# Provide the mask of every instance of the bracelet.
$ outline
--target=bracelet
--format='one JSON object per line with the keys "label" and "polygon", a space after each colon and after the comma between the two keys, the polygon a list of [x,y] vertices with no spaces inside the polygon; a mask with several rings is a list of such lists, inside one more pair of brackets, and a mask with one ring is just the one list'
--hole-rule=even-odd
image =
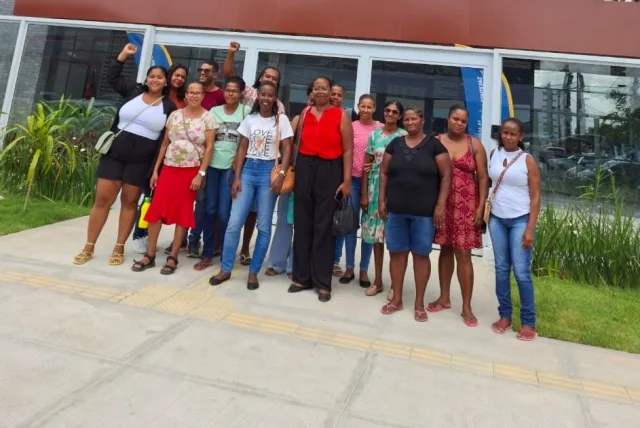
{"label": "bracelet", "polygon": [[286,177],[287,174],[285,170],[283,169],[282,169],[278,172],[284,177]]}

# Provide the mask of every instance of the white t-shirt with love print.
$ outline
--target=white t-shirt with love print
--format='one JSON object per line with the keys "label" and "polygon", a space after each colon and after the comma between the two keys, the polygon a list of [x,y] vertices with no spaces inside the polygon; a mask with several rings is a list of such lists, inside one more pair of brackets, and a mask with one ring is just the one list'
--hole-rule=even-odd
{"label": "white t-shirt with love print", "polygon": [[[237,132],[249,140],[246,158],[264,160],[276,160],[276,116],[266,118],[257,113],[255,113],[248,116],[243,120],[238,129]],[[278,119],[279,123],[279,137],[280,141],[293,136],[293,131],[289,120],[284,114],[280,114]]]}

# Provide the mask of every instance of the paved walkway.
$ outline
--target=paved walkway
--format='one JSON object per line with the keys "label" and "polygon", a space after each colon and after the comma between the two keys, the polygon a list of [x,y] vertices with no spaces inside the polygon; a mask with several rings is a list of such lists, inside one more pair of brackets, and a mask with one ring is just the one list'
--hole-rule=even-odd
{"label": "paved walkway", "polygon": [[[113,215],[98,245],[95,259],[81,268],[71,265],[71,258],[82,247],[87,219],[79,219],[0,238],[0,427],[222,427],[308,428],[457,427],[637,427],[640,416],[640,356],[543,339],[528,344],[517,341],[514,333],[498,337],[489,328],[496,315],[491,266],[476,258],[475,310],[481,325],[475,329],[464,327],[459,316],[460,299],[454,293],[454,310],[432,315],[427,324],[414,323],[410,309],[387,317],[378,313],[385,296],[365,297],[359,285],[336,285],[332,302],[321,305],[313,292],[288,295],[286,277],[260,277],[262,288],[253,292],[246,291],[246,267],[235,268],[232,280],[219,287],[208,287],[207,278],[219,268],[199,274],[191,269],[191,261],[183,257],[177,274],[165,278],[158,269],[136,274],[128,269],[134,256],[127,247],[127,264],[114,268],[107,265],[117,218]],[[435,270],[428,291],[429,301],[437,297],[437,274]],[[405,302],[411,307],[413,292],[410,282],[405,291]],[[161,242],[168,243],[171,238],[167,228]]]}

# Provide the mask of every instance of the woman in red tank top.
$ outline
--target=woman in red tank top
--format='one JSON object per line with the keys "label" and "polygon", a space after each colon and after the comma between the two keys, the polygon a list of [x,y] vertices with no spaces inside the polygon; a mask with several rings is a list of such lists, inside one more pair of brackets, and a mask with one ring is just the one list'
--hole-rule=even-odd
{"label": "woman in red tank top", "polygon": [[314,105],[305,109],[301,115],[301,134],[299,151],[296,163],[296,176],[294,188],[294,239],[293,282],[288,291],[293,293],[313,288],[318,289],[320,302],[330,301],[335,238],[332,233],[332,222],[333,214],[338,207],[337,196],[349,197],[351,193],[351,180],[353,156],[353,133],[350,119],[342,109],[330,104],[330,91],[333,84],[328,77],[317,77],[313,83],[312,93]]}

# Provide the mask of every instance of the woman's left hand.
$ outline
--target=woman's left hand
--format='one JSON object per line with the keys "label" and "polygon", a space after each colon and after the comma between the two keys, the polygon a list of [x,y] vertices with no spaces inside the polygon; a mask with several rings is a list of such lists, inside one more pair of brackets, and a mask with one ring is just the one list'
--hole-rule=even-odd
{"label": "woman's left hand", "polygon": [[203,177],[199,174],[197,174],[192,181],[190,188],[191,191],[198,191],[202,185],[202,183]]}
{"label": "woman's left hand", "polygon": [[351,194],[351,183],[349,183],[343,182],[338,188],[336,192],[336,196],[339,194],[341,194],[343,198],[348,198]]}
{"label": "woman's left hand", "polygon": [[276,179],[275,179],[271,185],[271,192],[275,194],[280,194],[284,181],[284,177],[282,174],[278,174]]}
{"label": "woman's left hand", "polygon": [[437,204],[434,210],[433,219],[434,224],[436,228],[440,228],[443,224],[444,214],[444,205],[438,204]]}
{"label": "woman's left hand", "polygon": [[523,248],[528,249],[532,248],[534,243],[534,230],[530,228],[526,228],[523,234],[522,240],[522,244]]}
{"label": "woman's left hand", "polygon": [[474,212],[473,223],[474,227],[478,228],[481,227],[484,221],[484,205],[483,205]]}

